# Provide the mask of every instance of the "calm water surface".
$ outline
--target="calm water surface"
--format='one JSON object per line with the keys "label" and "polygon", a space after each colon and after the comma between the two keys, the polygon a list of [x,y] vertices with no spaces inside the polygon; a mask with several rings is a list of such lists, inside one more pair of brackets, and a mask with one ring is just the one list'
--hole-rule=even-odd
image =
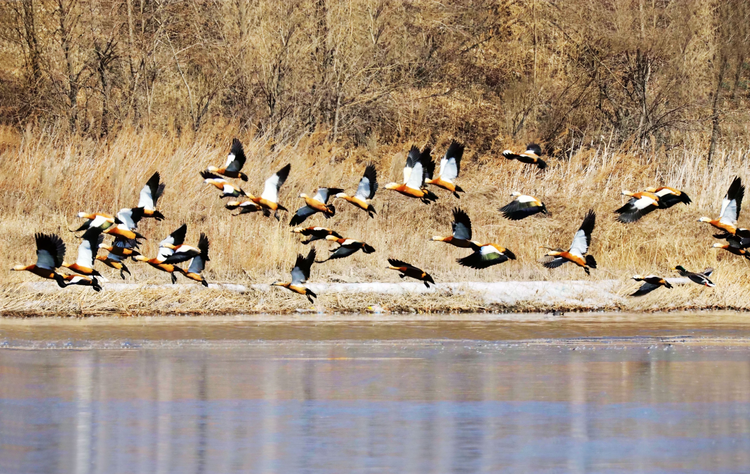
{"label": "calm water surface", "polygon": [[[61,320],[3,321],[0,325],[0,473],[222,473],[226,472],[307,473],[645,472],[654,473],[750,472],[750,328],[742,321],[706,316],[687,325],[648,319],[636,324],[596,324],[583,318],[527,321],[361,322],[143,319],[66,321]],[[715,345],[716,338],[725,338],[730,342]]]}

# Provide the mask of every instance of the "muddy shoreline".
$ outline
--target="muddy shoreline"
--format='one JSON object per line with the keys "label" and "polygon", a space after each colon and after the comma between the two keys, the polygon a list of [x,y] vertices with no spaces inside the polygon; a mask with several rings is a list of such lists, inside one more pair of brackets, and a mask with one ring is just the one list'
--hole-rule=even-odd
{"label": "muddy shoreline", "polygon": [[440,283],[428,289],[418,282],[386,283],[312,283],[307,285],[320,296],[312,305],[305,298],[266,284],[231,284],[213,283],[207,288],[192,284],[145,284],[106,282],[103,291],[96,293],[87,287],[59,289],[54,282],[29,282],[0,288],[0,317],[51,317],[190,315],[206,315],[223,316],[257,314],[329,314],[358,313],[369,314],[370,318],[390,314],[530,313],[549,313],[556,315],[570,312],[615,311],[659,312],[709,310],[744,311],[748,309],[745,286],[707,289],[693,284],[682,278],[669,279],[675,288],[671,290],[658,290],[644,297],[636,298],[628,296],[636,286],[632,281],[610,280],[467,282]]}

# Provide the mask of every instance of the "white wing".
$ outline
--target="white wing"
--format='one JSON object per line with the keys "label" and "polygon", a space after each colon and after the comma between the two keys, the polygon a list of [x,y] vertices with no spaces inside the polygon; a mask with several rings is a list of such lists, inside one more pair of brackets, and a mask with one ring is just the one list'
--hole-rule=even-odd
{"label": "white wing", "polygon": [[78,254],[76,262],[77,265],[82,267],[89,268],[93,268],[93,254],[91,246],[92,242],[89,240],[83,240],[78,249]]}
{"label": "white wing", "polygon": [[585,232],[580,228],[576,233],[573,239],[569,252],[570,253],[581,257],[588,252],[588,243],[587,238]]}
{"label": "white wing", "polygon": [[317,192],[313,198],[313,199],[322,203],[326,203],[328,198],[328,188],[318,188]]}
{"label": "white wing", "polygon": [[306,280],[304,274],[300,268],[296,266],[295,266],[291,272],[291,280],[292,285],[298,285],[305,282]]}
{"label": "white wing", "polygon": [[278,191],[280,178],[276,173],[269,178],[265,182],[264,190],[261,196],[261,198],[271,202],[278,202]]}
{"label": "white wing", "polygon": [[157,256],[157,260],[162,261],[163,261],[168,257],[174,254],[174,250],[164,247],[160,247]]}
{"label": "white wing", "polygon": [[440,171],[439,175],[442,180],[450,182],[457,178],[458,172],[458,168],[456,164],[455,158],[450,158],[442,157],[440,165]]}
{"label": "white wing", "polygon": [[132,218],[132,209],[128,208],[122,208],[117,214],[117,218],[126,226],[128,230],[136,229],[137,225]]}
{"label": "white wing", "polygon": [[407,187],[414,189],[420,189],[422,186],[424,181],[423,174],[423,168],[422,163],[419,161],[414,164],[414,165],[405,183]]}
{"label": "white wing", "polygon": [[141,207],[149,210],[153,210],[155,206],[150,186],[147,184],[141,189],[139,197],[139,201],[137,207]]}
{"label": "white wing", "polygon": [[737,221],[737,203],[735,199],[729,199],[725,197],[722,202],[722,206],[720,216],[720,222],[734,225]]}

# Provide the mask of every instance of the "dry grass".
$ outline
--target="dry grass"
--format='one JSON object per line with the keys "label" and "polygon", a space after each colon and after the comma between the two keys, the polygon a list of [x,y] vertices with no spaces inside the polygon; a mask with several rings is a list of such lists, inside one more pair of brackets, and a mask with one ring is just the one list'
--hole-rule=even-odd
{"label": "dry grass", "polygon": [[[669,268],[681,264],[692,270],[715,266],[716,289],[680,288],[625,304],[640,309],[707,307],[747,308],[749,265],[741,258],[712,248],[711,228],[695,221],[702,215],[714,216],[733,176],[750,177],[744,149],[726,150],[708,167],[698,148],[631,156],[605,147],[583,149],[566,159],[553,159],[545,172],[493,155],[477,155],[469,142],[458,182],[467,192],[460,200],[437,188],[438,202],[428,206],[381,188],[373,201],[379,215],[373,219],[345,202],[336,201],[337,216],[327,221],[317,214],[304,223],[332,227],[344,235],[366,241],[377,249],[374,255],[357,254],[349,258],[313,266],[311,282],[400,281],[396,273],[385,269],[389,255],[415,264],[430,272],[437,281],[620,279],[625,283],[634,273],[670,275]],[[53,132],[30,129],[21,135],[8,128],[0,129],[0,187],[4,203],[0,225],[0,262],[5,268],[34,262],[34,232],[57,232],[68,244],[68,259],[73,260],[79,242],[68,229],[78,227],[77,211],[114,212],[137,204],[139,190],[154,171],[159,171],[167,187],[158,207],[168,218],[162,222],[143,221],[140,231],[149,239],[141,248],[146,255],[154,255],[159,241],[185,221],[188,225],[187,243],[195,243],[201,231],[211,238],[211,260],[204,275],[209,281],[248,284],[287,280],[297,252],[308,252],[287,224],[291,215],[282,213],[281,223],[255,214],[232,218],[214,188],[206,187],[197,173],[211,164],[223,163],[235,128],[217,126],[212,131],[176,136],[127,129],[108,141],[73,140]],[[290,178],[281,189],[280,202],[292,211],[302,204],[297,194],[314,191],[318,185],[341,186],[353,192],[368,161],[376,163],[380,185],[399,179],[410,141],[394,145],[371,144],[366,148],[344,149],[327,143],[318,135],[309,135],[288,146],[274,146],[266,139],[240,135],[249,158],[245,169],[251,180],[242,186],[248,193],[260,193],[264,179],[286,163],[292,163]],[[74,314],[76,300],[81,313],[118,312],[282,311],[306,304],[301,297],[278,290],[261,295],[232,295],[214,290],[152,294],[147,291],[118,295],[74,289],[39,303],[45,308]],[[461,206],[472,219],[475,240],[500,243],[514,251],[519,259],[480,272],[458,266],[454,260],[468,252],[428,240],[431,236],[449,234],[452,207]],[[686,190],[694,204],[653,213],[632,226],[615,222],[613,211],[624,202],[619,192],[663,184]],[[542,245],[566,247],[589,207],[598,213],[591,252],[600,264],[590,278],[571,264],[549,271],[535,261],[543,254]],[[535,194],[546,203],[551,215],[514,222],[503,219],[497,210],[514,190]],[[24,312],[24,301],[41,299],[18,284],[35,277],[9,271],[3,287],[0,308],[5,313]],[[467,297],[459,304],[447,301],[392,302],[384,296],[382,306],[401,308],[417,307],[427,310],[483,310],[480,300]],[[169,277],[137,262],[128,262],[135,282],[166,283]],[[363,309],[352,297],[324,297],[326,310]],[[432,145],[437,156],[444,151],[452,137],[440,135]],[[114,271],[100,269],[112,282],[120,278]],[[318,252],[327,254],[328,242],[317,242]]]}

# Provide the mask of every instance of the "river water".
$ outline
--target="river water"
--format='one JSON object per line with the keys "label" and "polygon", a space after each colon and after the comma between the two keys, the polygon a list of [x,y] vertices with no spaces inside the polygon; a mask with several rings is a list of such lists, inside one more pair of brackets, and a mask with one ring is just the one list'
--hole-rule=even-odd
{"label": "river water", "polygon": [[750,328],[741,315],[701,314],[687,319],[674,315],[624,317],[620,315],[518,316],[467,315],[444,321],[406,321],[411,315],[373,323],[371,315],[339,320],[230,318],[206,319],[160,318],[64,320],[7,320],[0,322],[0,473],[475,473],[480,472],[569,473],[667,473],[750,472]]}

